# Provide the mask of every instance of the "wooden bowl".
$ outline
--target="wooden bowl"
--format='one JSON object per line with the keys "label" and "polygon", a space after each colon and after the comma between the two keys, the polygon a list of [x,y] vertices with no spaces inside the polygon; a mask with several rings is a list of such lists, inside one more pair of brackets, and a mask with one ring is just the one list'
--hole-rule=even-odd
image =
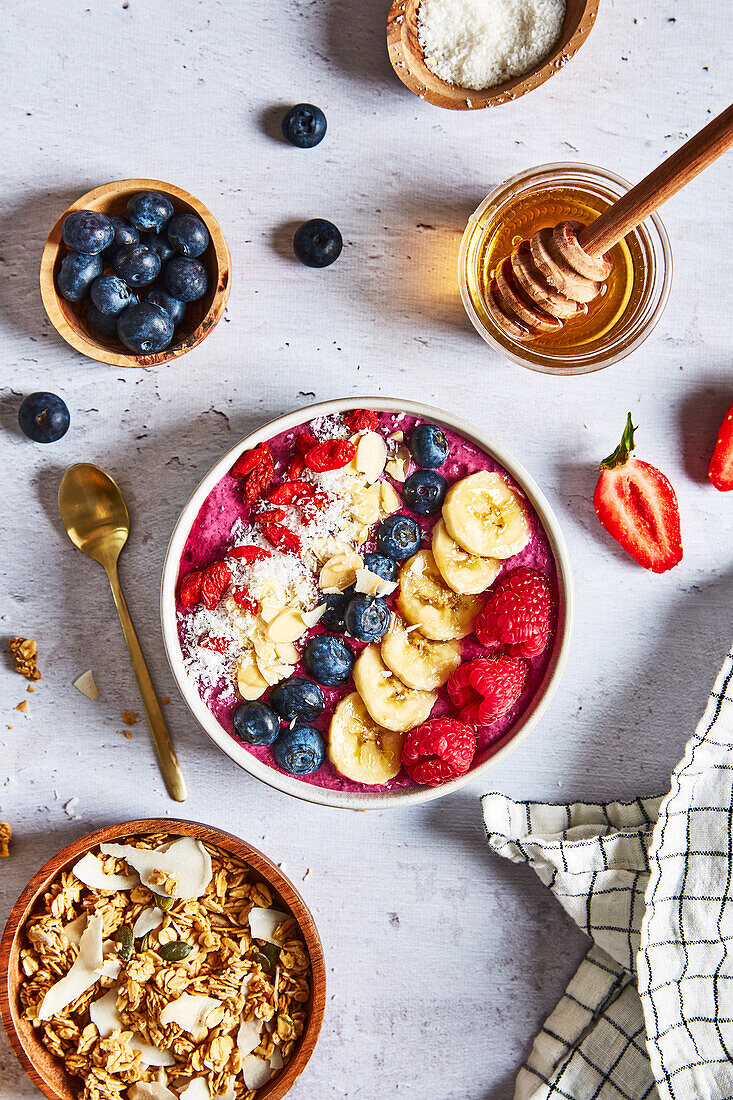
{"label": "wooden bowl", "polygon": [[[130,179],[107,183],[83,195],[64,212],[52,228],[43,250],[40,273],[40,289],[45,310],[54,327],[67,343],[88,357],[114,366],[131,367],[144,367],[162,364],[183,355],[202,342],[221,318],[229,296],[231,279],[231,257],[222,231],[209,209],[187,191],[168,183],[153,179]],[[175,213],[195,213],[206,224],[211,241],[200,259],[209,275],[209,289],[200,300],[188,304],[183,321],[176,327],[172,344],[163,351],[154,354],[137,356],[127,351],[119,340],[106,338],[95,332],[86,321],[87,301],[76,303],[68,302],[57,291],[56,278],[63,258],[69,250],[62,240],[62,224],[69,212],[81,209],[90,209],[110,215],[125,215],[126,202],[134,193],[147,190],[160,191],[172,201]]]}
{"label": "wooden bowl", "polygon": [[567,0],[566,13],[560,37],[551,51],[533,70],[487,89],[478,91],[451,84],[438,77],[426,66],[418,35],[418,11],[421,0],[394,0],[388,15],[387,28],[387,46],[391,64],[402,83],[421,98],[437,106],[457,110],[468,110],[496,106],[509,102],[538,87],[566,65],[586,40],[595,22],[600,0]]}
{"label": "wooden bowl", "polygon": [[308,1022],[291,1061],[258,1092],[258,1100],[281,1100],[304,1069],[314,1050],[323,1020],[326,997],[326,975],[322,946],[312,915],[295,887],[271,860],[247,843],[227,833],[203,824],[172,819],[147,819],[129,822],[101,829],[80,838],[49,859],[26,886],[12,910],[0,943],[0,1010],[8,1038],[22,1066],[32,1081],[49,1100],[76,1100],[83,1086],[81,1078],[69,1075],[60,1061],[41,1042],[31,1025],[22,1018],[19,990],[22,976],[19,963],[20,951],[24,944],[24,925],[39,899],[61,872],[70,869],[79,858],[102,843],[126,840],[154,832],[189,836],[219,847],[245,862],[270,885],[298,922],[311,962],[311,994],[308,1004]]}

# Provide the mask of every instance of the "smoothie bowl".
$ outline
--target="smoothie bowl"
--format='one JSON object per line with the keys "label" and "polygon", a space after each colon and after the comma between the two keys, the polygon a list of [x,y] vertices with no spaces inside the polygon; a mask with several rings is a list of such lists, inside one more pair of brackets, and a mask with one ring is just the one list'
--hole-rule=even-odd
{"label": "smoothie bowl", "polygon": [[567,656],[572,615],[572,593],[567,552],[556,520],[541,492],[523,468],[481,432],[444,412],[417,404],[366,398],[323,403],[282,417],[251,434],[216,464],[189,500],[174,531],[165,561],[161,598],[163,634],[170,664],[186,703],[211,739],[240,766],[281,791],[323,804],[366,810],[429,800],[458,789],[498,762],[537,722],[555,690]]}

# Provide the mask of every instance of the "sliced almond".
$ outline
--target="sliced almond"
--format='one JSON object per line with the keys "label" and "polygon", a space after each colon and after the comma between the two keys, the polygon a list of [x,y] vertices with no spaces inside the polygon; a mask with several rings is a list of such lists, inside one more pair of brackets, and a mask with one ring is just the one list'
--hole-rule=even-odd
{"label": "sliced almond", "polygon": [[300,654],[296,647],[290,642],[277,642],[275,646],[278,658],[283,664],[292,665],[297,664],[300,658]]}
{"label": "sliced almond", "polygon": [[346,550],[332,556],[322,567],[319,578],[319,583],[322,590],[327,593],[342,592],[355,583],[357,570],[363,567],[363,561],[360,555],[353,550]]}
{"label": "sliced almond", "polygon": [[237,666],[237,687],[242,698],[246,700],[254,700],[260,698],[268,686],[268,681],[261,675],[253,650],[247,650],[239,659]]}
{"label": "sliced almond", "polygon": [[292,642],[301,637],[308,629],[303,619],[301,612],[291,607],[280,612],[269,624],[267,631],[268,638],[275,642]]}
{"label": "sliced almond", "polygon": [[366,478],[369,484],[376,482],[384,470],[387,457],[387,447],[382,435],[372,431],[367,431],[361,437],[357,445],[356,458],[356,467]]}
{"label": "sliced almond", "polygon": [[380,512],[380,486],[375,483],[353,497],[349,507],[350,514],[362,524],[370,525],[377,522]]}
{"label": "sliced almond", "polygon": [[387,461],[385,468],[386,473],[396,481],[402,483],[406,480],[410,462],[410,453],[406,446],[402,443],[398,443],[395,454]]}
{"label": "sliced almond", "polygon": [[303,620],[307,628],[312,628],[317,624],[325,613],[327,606],[325,602],[308,611],[302,613]]}
{"label": "sliced almond", "polygon": [[99,692],[95,682],[92,670],[90,669],[80,675],[73,683],[74,687],[89,699],[95,699],[99,697]]}
{"label": "sliced almond", "polygon": [[388,515],[400,510],[402,503],[394,487],[387,481],[382,481],[379,483],[380,503],[380,509],[383,514]]}
{"label": "sliced almond", "polygon": [[404,441],[404,432],[401,430],[396,430],[388,436],[388,440],[400,443]]}

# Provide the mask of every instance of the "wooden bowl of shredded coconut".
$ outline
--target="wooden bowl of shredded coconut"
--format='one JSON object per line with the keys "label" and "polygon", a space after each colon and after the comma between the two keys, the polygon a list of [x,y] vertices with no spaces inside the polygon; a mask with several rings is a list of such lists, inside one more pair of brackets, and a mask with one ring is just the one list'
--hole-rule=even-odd
{"label": "wooden bowl of shredded coconut", "polygon": [[392,66],[403,84],[420,97],[437,106],[460,111],[500,105],[513,100],[538,87],[566,65],[587,38],[595,22],[600,0],[394,0],[387,21],[387,45]]}

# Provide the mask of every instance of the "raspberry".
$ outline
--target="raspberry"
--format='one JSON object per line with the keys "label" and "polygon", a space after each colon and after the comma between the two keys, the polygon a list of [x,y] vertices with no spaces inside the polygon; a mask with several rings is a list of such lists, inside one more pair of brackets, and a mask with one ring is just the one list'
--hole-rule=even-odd
{"label": "raspberry", "polygon": [[298,451],[301,455],[305,455],[309,450],[316,446],[318,442],[313,434],[309,432],[303,432],[298,435],[295,440],[295,445]]}
{"label": "raspberry", "polygon": [[261,524],[274,523],[281,523],[286,517],[286,513],[284,509],[280,508],[276,508],[263,511],[253,517],[254,521]]}
{"label": "raspberry", "polygon": [[377,413],[369,410],[355,410],[346,414],[344,418],[350,429],[354,432],[369,430],[376,430],[379,425],[379,418]]}
{"label": "raspberry", "polygon": [[301,542],[297,535],[289,529],[277,523],[269,523],[264,525],[262,529],[265,536],[275,548],[285,553],[299,554],[301,550]]}
{"label": "raspberry", "polygon": [[258,602],[252,598],[246,587],[234,588],[232,595],[234,600],[238,606],[254,615],[258,612]]}
{"label": "raspberry", "polygon": [[532,658],[542,653],[546,647],[551,633],[551,615],[552,603],[549,588],[543,575],[527,567],[520,567],[505,576],[494,589],[476,622],[475,633],[481,644],[490,650],[505,646],[509,654],[516,657]]}
{"label": "raspberry", "polygon": [[218,653],[223,653],[227,651],[230,643],[227,639],[221,637],[217,637],[210,635],[208,635],[199,640],[199,645],[204,648],[206,648]]}
{"label": "raspberry", "polygon": [[265,560],[272,557],[271,552],[267,549],[251,545],[243,545],[232,548],[229,552],[229,556],[241,560],[246,564]]}
{"label": "raspberry", "polygon": [[199,601],[201,594],[202,577],[203,575],[201,571],[192,571],[182,580],[179,590],[179,598],[182,606],[188,608],[193,606]]}
{"label": "raspberry", "polygon": [[349,464],[354,458],[356,451],[354,444],[344,439],[331,439],[317,444],[309,449],[305,455],[305,463],[308,468],[317,472],[340,469]]}
{"label": "raspberry", "polygon": [[212,610],[216,608],[231,579],[231,571],[224,561],[217,561],[208,566],[204,571],[202,579],[200,595],[201,599],[208,610]]}
{"label": "raspberry", "polygon": [[504,715],[519,699],[527,677],[527,666],[522,659],[504,655],[490,658],[481,658],[462,664],[450,677],[447,686],[449,696],[458,710],[461,721],[478,726],[488,725]]}
{"label": "raspberry", "polygon": [[473,730],[467,725],[455,719],[445,717],[430,720],[408,732],[403,746],[402,761],[412,779],[417,783],[435,786],[465,774],[468,770],[476,750],[476,738]]}

